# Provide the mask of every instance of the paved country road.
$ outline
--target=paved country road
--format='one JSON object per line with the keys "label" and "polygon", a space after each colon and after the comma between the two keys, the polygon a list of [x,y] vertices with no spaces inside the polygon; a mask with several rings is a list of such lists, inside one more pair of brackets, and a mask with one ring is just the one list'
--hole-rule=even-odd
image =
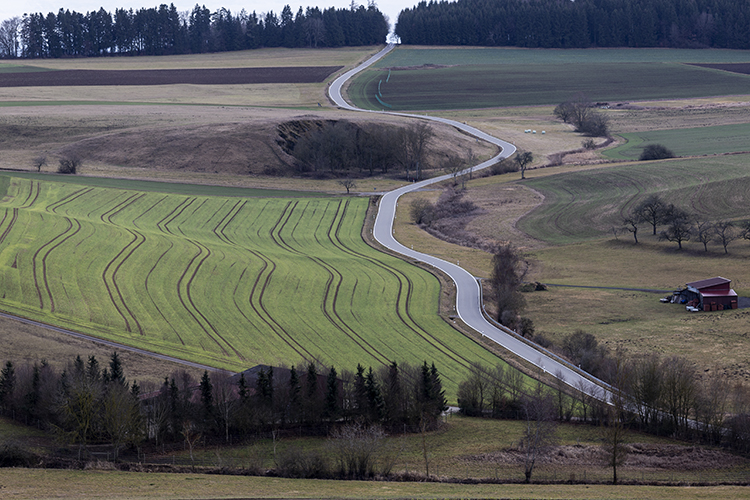
{"label": "paved country road", "polygon": [[[406,248],[393,237],[393,223],[398,200],[402,195],[451,178],[449,174],[410,184],[384,194],[380,201],[378,213],[373,230],[373,235],[378,242],[389,249],[411,259],[426,263],[446,273],[455,283],[457,292],[456,299],[456,311],[461,320],[469,326],[519,357],[560,379],[569,385],[600,397],[604,395],[600,385],[591,382],[591,378],[565,361],[522,339],[514,333],[488,321],[482,313],[480,287],[476,278],[457,264]],[[439,122],[450,125],[502,148],[501,153],[491,159],[470,168],[475,171],[488,167],[500,160],[513,154],[516,148],[511,144],[463,123],[443,118],[421,115],[393,112],[362,110],[351,105],[344,100],[341,94],[342,87],[346,81],[372,64],[392,50],[395,46],[391,44],[357,67],[338,77],[329,87],[329,96],[336,105],[346,110],[402,116]]]}

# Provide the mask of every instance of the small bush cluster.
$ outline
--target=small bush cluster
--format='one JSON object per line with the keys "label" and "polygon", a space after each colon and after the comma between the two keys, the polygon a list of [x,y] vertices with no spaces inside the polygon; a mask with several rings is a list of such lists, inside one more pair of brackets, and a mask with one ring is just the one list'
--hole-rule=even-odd
{"label": "small bush cluster", "polygon": [[579,94],[575,99],[561,103],[554,109],[553,114],[559,119],[566,123],[570,123],[575,127],[575,131],[590,137],[605,137],[609,136],[609,120],[607,116],[594,110],[595,105],[588,100],[584,95]]}
{"label": "small bush cluster", "polygon": [[661,144],[650,144],[645,146],[642,152],[639,157],[639,161],[643,161],[664,159],[673,158],[675,155],[671,150],[665,146]]}

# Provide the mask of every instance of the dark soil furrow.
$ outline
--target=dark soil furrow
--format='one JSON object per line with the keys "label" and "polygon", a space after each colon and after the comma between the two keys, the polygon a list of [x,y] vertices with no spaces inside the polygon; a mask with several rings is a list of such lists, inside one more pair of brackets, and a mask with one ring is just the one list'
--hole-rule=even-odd
{"label": "dark soil furrow", "polygon": [[[20,208],[28,208],[34,205],[38,198],[40,194],[41,190],[41,184],[37,180],[36,185],[36,189],[33,197],[29,202]],[[32,187],[33,189],[33,185],[32,183]]]}
{"label": "dark soil furrow", "polygon": [[[32,258],[32,273],[34,277],[34,283],[38,298],[39,299],[40,309],[44,309],[44,304],[42,290],[39,277],[39,265],[37,265],[40,253],[47,247],[55,242],[55,240],[67,232],[71,228],[69,227],[64,231],[45,243],[37,249]],[[42,283],[44,283],[44,276],[42,276]],[[70,219],[67,219],[70,225]]]}
{"label": "dark soil furrow", "polygon": [[156,223],[157,228],[162,232],[168,234],[172,234],[168,229],[165,222],[169,219],[170,221],[176,212],[177,212],[186,204],[192,203],[192,199],[186,198],[171,211],[162,219]]}
{"label": "dark soil furrow", "polygon": [[145,288],[149,297],[155,308],[163,319],[170,327],[181,343],[184,345],[186,344],[178,332],[171,323],[165,316],[156,304],[151,293],[149,285],[149,280],[152,274],[155,270],[159,263],[169,251],[173,248],[174,244],[168,240],[170,245],[168,249],[163,252],[152,266],[148,273],[145,279]]}
{"label": "dark soil furrow", "polygon": [[[467,368],[468,368],[472,362],[463,356],[446,343],[438,339],[432,335],[425,329],[421,327],[411,314],[408,306],[411,296],[411,291],[413,287],[411,280],[404,276],[399,272],[377,260],[356,251],[346,246],[344,242],[339,238],[339,234],[344,218],[342,217],[331,240],[333,244],[346,253],[368,261],[369,262],[387,272],[396,278],[399,283],[399,288],[396,301],[396,312],[399,318],[404,325],[413,332],[436,346],[440,346],[447,357]],[[406,316],[412,324],[406,321],[398,306],[401,302],[402,290],[404,286],[405,280],[407,289],[406,300],[404,308]],[[348,208],[348,200],[345,209],[345,212]],[[415,325],[417,329],[410,325]]]}
{"label": "dark soil furrow", "polygon": [[130,323],[117,302],[115,295],[111,288],[115,288],[118,297],[121,299],[119,292],[114,284],[114,279],[111,287],[107,277],[110,267],[116,266],[114,265],[127,250],[138,238],[132,233],[133,239],[124,247],[117,254],[107,265],[102,273],[102,280],[104,283],[111,301],[118,313],[122,318],[125,323],[126,331],[131,333]]}
{"label": "dark soil furrow", "polygon": [[[298,342],[279,324],[274,320],[265,307],[262,301],[263,295],[272,275],[276,268],[275,263],[258,252],[248,249],[249,252],[254,255],[264,263],[263,267],[257,275],[250,294],[248,301],[251,306],[261,320],[268,325],[275,334],[301,357],[307,361],[312,361],[317,359]],[[258,292],[258,287],[261,279],[266,270],[271,265],[271,270],[267,273],[263,284]],[[258,305],[257,307],[253,301],[254,297]]]}
{"label": "dark soil furrow", "polygon": [[[185,293],[182,292],[182,284],[194,263],[203,253],[203,248],[199,245],[192,241],[187,240],[197,248],[197,252],[193,257],[185,268],[177,283],[178,296],[182,306],[209,338],[220,348],[224,355],[229,356],[229,352],[221,344],[208,330],[196,314],[200,314],[192,301],[189,292],[189,284],[186,284],[185,289]],[[195,273],[193,273],[189,279],[190,280],[194,279]],[[187,296],[187,301],[185,300],[185,296]]]}
{"label": "dark soil furrow", "polygon": [[225,228],[236,216],[239,211],[244,207],[247,202],[245,201],[238,201],[227,213],[219,222],[213,229],[213,233],[222,241],[230,245],[234,245],[234,243],[229,240],[223,232]]}
{"label": "dark soil furrow", "polygon": [[[95,188],[82,188],[66,196],[61,199],[56,201],[45,207],[46,212],[56,213],[56,210],[61,206],[68,203],[93,190]],[[28,208],[27,206],[22,208]]]}
{"label": "dark soil furrow", "polygon": [[[19,209],[13,207],[12,212],[12,216],[6,228],[0,236],[0,244],[2,244],[7,236],[13,228],[18,218]],[[6,209],[5,215],[3,218],[3,223],[7,216],[8,210]]]}
{"label": "dark soil furrow", "polygon": [[[196,242],[192,241],[190,242],[199,247],[206,252],[205,256],[201,259],[195,267],[191,276],[186,285],[186,289],[189,302],[196,312],[203,320],[219,339],[237,355],[239,359],[244,361],[245,357],[224,338],[213,325],[194,303],[191,292],[192,285],[194,280],[202,265],[212,254],[211,250],[207,247]],[[222,348],[225,353],[227,352]]]}
{"label": "dark soil furrow", "polygon": [[186,84],[191,85],[229,85],[292,83],[321,83],[332,73],[339,70],[343,66],[322,66],[300,67],[289,66],[285,67],[210,68],[171,69],[103,70],[84,70],[80,69],[32,72],[0,73],[0,87],[105,86],[138,86]]}
{"label": "dark soil furrow", "polygon": [[[382,358],[381,363],[390,364],[391,360],[361,336],[354,331],[341,317],[337,311],[336,306],[341,285],[343,281],[343,275],[334,267],[329,265],[318,259],[312,259],[320,262],[319,264],[327,269],[329,273],[337,276],[331,307],[333,314],[343,326],[338,328],[351,339],[361,348],[367,352],[370,350],[378,354],[375,356],[370,352],[368,353],[374,356]],[[336,222],[335,216],[327,231],[327,236],[330,242],[338,247],[332,240],[331,233]],[[345,215],[345,208],[343,213],[341,213],[341,203],[340,202],[336,215],[340,213],[339,226]],[[330,319],[330,315],[325,311],[325,307],[328,302],[327,297],[330,290],[327,288],[324,303],[324,312]],[[348,330],[351,333],[347,333],[344,329]],[[367,345],[366,349],[362,344]]]}
{"label": "dark soil furrow", "polygon": [[148,209],[144,211],[137,217],[132,221],[133,225],[138,229],[142,229],[138,225],[136,221],[140,218],[144,216],[152,210],[161,203],[168,198],[168,196],[164,196],[153,204]]}
{"label": "dark soil furrow", "polygon": [[[54,300],[49,284],[47,276],[47,268],[46,261],[51,251],[57,247],[71,236],[73,235],[66,234],[71,230],[73,226],[71,219],[64,217],[68,224],[68,227],[59,235],[45,245],[48,248],[41,260],[42,276],[42,280],[50,302],[50,312],[54,312],[55,309]],[[80,225],[79,223],[76,232],[80,230]],[[39,250],[35,255],[35,260],[39,252]],[[56,242],[55,240],[60,240]]]}
{"label": "dark soil furrow", "polygon": [[281,231],[291,217],[295,207],[297,206],[298,202],[294,202],[292,206],[292,202],[289,202],[284,208],[281,215],[269,233],[272,239],[276,245],[286,250],[299,255],[301,253],[287,244],[280,235]]}
{"label": "dark soil furrow", "polygon": [[[128,229],[126,229],[135,239],[127,246],[130,247],[127,253],[122,258],[115,268],[112,274],[112,282],[119,298],[128,314],[132,319],[136,326],[140,335],[144,334],[143,330],[137,318],[128,305],[123,295],[117,282],[117,275],[120,269],[125,262],[145,241],[145,236],[135,231]],[[133,242],[137,242],[133,246]]]}
{"label": "dark soil furrow", "polygon": [[112,222],[111,217],[119,212],[127,206],[129,206],[136,199],[146,195],[141,193],[140,195],[136,193],[128,197],[127,198],[111,208],[100,215],[100,220],[105,223],[116,225]]}
{"label": "dark soil furrow", "polygon": [[30,186],[26,198],[22,204],[22,208],[26,208],[31,205],[27,205],[27,204],[31,198],[34,190],[34,182],[35,181],[31,180],[29,182]]}
{"label": "dark soil furrow", "polygon": [[168,218],[169,220],[163,223],[163,229],[161,226],[162,231],[168,234],[175,235],[169,229],[168,225],[172,222],[184,212],[197,198],[193,197],[187,199],[182,203],[172,212],[166,217],[162,221],[166,220]]}

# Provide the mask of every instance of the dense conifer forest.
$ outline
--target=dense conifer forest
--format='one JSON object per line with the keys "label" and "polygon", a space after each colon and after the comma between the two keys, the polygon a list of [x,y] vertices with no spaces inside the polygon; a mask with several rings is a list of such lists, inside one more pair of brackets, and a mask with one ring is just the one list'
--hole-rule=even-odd
{"label": "dense conifer forest", "polygon": [[294,12],[287,4],[279,15],[271,11],[260,15],[243,11],[236,14],[223,8],[213,12],[203,6],[196,5],[191,12],[179,12],[173,4],[135,10],[117,9],[111,13],[104,9],[83,13],[62,9],[57,13],[35,13],[3,21],[0,27],[0,57],[46,58],[81,57],[112,55],[165,55],[230,51],[268,47],[333,47],[370,45],[383,43],[389,31],[388,21],[373,3],[366,7],[352,3],[352,7],[344,9],[311,7]]}
{"label": "dense conifer forest", "polygon": [[627,47],[727,48],[734,49],[750,49],[750,3],[726,0],[459,0],[455,2],[421,2],[413,8],[403,10],[399,16],[395,31],[404,44],[537,47],[548,48]]}

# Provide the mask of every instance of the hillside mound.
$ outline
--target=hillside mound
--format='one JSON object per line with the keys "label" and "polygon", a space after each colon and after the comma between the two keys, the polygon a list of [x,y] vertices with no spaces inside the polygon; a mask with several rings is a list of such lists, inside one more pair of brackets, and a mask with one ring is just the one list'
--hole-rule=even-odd
{"label": "hillside mound", "polygon": [[274,171],[285,170],[289,165],[288,157],[275,142],[276,124],[268,122],[250,122],[244,123],[209,124],[172,127],[141,128],[100,135],[75,142],[63,148],[63,152],[74,152],[82,158],[108,164],[152,169],[237,174],[259,174],[269,170]]}

